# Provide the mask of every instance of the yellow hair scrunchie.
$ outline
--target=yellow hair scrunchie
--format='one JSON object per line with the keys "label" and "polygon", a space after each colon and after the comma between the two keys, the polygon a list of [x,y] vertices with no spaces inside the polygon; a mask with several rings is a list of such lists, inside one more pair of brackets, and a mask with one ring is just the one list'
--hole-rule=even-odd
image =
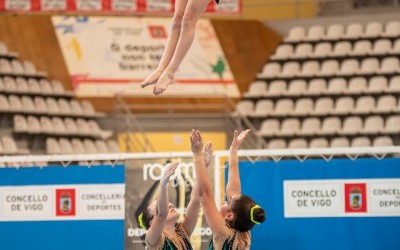
{"label": "yellow hair scrunchie", "polygon": [[142,228],[146,229],[146,228],[143,222],[143,213],[141,213],[138,217],[139,226]]}
{"label": "yellow hair scrunchie", "polygon": [[251,221],[255,224],[260,224],[260,222],[256,221],[254,218],[254,209],[258,208],[262,208],[258,205],[254,205],[251,209],[250,212],[250,217]]}

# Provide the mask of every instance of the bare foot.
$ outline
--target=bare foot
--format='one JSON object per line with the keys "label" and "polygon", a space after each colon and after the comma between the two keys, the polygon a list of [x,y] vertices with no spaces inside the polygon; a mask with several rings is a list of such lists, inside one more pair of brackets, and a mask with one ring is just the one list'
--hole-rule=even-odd
{"label": "bare foot", "polygon": [[148,76],[142,81],[141,86],[143,88],[147,87],[147,86],[155,84],[158,80],[163,72],[163,70],[159,69],[157,69]]}
{"label": "bare foot", "polygon": [[156,84],[154,87],[153,92],[154,95],[158,95],[164,92],[168,87],[170,85],[174,83],[174,76],[171,74],[170,74],[165,71],[161,74],[161,75]]}

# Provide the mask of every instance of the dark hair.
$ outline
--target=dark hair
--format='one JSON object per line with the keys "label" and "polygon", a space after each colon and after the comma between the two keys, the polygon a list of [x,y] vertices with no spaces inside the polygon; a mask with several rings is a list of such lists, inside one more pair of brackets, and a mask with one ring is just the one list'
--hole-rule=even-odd
{"label": "dark hair", "polygon": [[[151,214],[149,209],[147,208],[143,211],[142,216],[142,220],[143,224],[145,227],[145,229],[149,229],[151,220],[154,218],[154,215]],[[140,221],[137,222],[140,224]]]}
{"label": "dark hair", "polygon": [[253,209],[253,222],[251,219],[251,211],[254,206],[257,205],[253,199],[246,195],[242,195],[236,199],[232,201],[232,210],[234,214],[234,220],[229,222],[228,223],[230,227],[235,229],[241,232],[246,232],[250,230],[255,226],[255,222],[261,223],[265,221],[265,212],[261,207],[257,207]]}

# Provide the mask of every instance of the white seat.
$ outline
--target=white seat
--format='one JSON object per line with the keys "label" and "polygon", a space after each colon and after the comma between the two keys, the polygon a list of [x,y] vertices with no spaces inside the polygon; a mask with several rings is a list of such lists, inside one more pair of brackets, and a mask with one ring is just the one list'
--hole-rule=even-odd
{"label": "white seat", "polygon": [[259,77],[266,77],[271,78],[276,77],[280,75],[281,67],[279,63],[275,63],[271,62],[266,64],[265,64],[263,68],[261,74],[260,72]]}
{"label": "white seat", "polygon": [[12,72],[12,67],[10,62],[6,59],[0,59],[0,73],[7,74],[11,74]]}
{"label": "white seat", "polygon": [[320,66],[318,62],[316,61],[308,61],[303,64],[301,71],[299,75],[308,77],[313,76],[318,74]]}
{"label": "white seat", "polygon": [[64,121],[65,126],[66,130],[67,133],[73,135],[78,135],[79,133],[78,127],[74,119],[70,118],[65,118]]}
{"label": "white seat", "polygon": [[51,84],[53,89],[53,93],[61,94],[65,93],[65,90],[63,85],[60,81],[56,80],[52,80]]}
{"label": "white seat", "polygon": [[15,59],[11,61],[12,73],[18,75],[24,75],[25,73],[25,71],[21,61],[17,59]]}
{"label": "white seat", "polygon": [[369,138],[367,137],[357,137],[353,139],[351,143],[351,147],[369,147],[371,146],[371,142]]}
{"label": "white seat", "polygon": [[38,118],[34,116],[28,116],[27,120],[28,124],[28,132],[32,134],[37,134],[41,133],[41,128],[40,123]]}
{"label": "white seat", "polygon": [[26,79],[21,77],[17,77],[15,81],[16,87],[16,91],[20,93],[28,93],[29,91],[28,83],[27,83]]}
{"label": "white seat", "polygon": [[60,152],[62,154],[72,154],[74,153],[73,148],[70,141],[68,139],[62,138],[60,140],[59,138]]}
{"label": "white seat", "polygon": [[291,57],[294,52],[294,49],[292,45],[288,44],[283,44],[279,46],[278,47],[275,52],[271,57],[271,59],[286,59]]}
{"label": "white seat", "polygon": [[97,154],[98,152],[95,144],[93,140],[89,139],[84,139],[83,142],[84,148],[86,153],[89,154]]}
{"label": "white seat", "polygon": [[392,54],[396,54],[400,53],[400,39],[396,39],[398,40],[394,41],[393,46],[391,52]]}
{"label": "white seat", "polygon": [[80,118],[76,120],[76,123],[78,128],[78,132],[82,135],[90,135],[93,133],[90,130],[89,126],[86,120],[82,119],[80,119]]}
{"label": "white seat", "polygon": [[360,94],[364,93],[367,89],[367,82],[366,78],[362,77],[360,77],[350,78],[347,90],[347,93],[352,94]]}
{"label": "white seat", "polygon": [[326,42],[322,42],[315,45],[315,48],[313,54],[309,57],[316,58],[324,58],[330,56],[332,52],[332,48],[333,49],[331,44]]}
{"label": "white seat", "polygon": [[367,58],[362,61],[361,66],[358,72],[358,74],[374,74],[378,72],[379,70],[379,63],[378,59],[374,58]]}
{"label": "white seat", "polygon": [[358,23],[352,23],[348,25],[346,29],[346,33],[344,34],[343,38],[351,39],[358,38],[362,36],[364,31],[363,26],[362,24]]}
{"label": "white seat", "polygon": [[348,139],[344,137],[339,137],[332,139],[330,145],[331,148],[335,148],[348,147],[350,146],[350,143]]}
{"label": "white seat", "polygon": [[53,127],[52,123],[49,117],[42,116],[41,118],[40,116],[40,124],[42,133],[48,134],[52,134],[54,130]]}
{"label": "white seat", "polygon": [[327,87],[327,83],[325,79],[312,79],[309,83],[308,89],[307,92],[308,95],[319,95],[325,92]]}
{"label": "white seat", "polygon": [[99,126],[97,122],[93,120],[91,120],[87,121],[87,122],[89,129],[89,130],[93,136],[101,136],[103,131]]}
{"label": "white seat", "polygon": [[354,109],[354,99],[351,97],[340,97],[336,102],[335,109],[331,112],[334,114],[338,114],[336,115],[343,114],[350,114],[353,109]]}
{"label": "white seat", "polygon": [[389,113],[395,111],[397,107],[397,101],[395,97],[391,95],[387,95],[383,96],[380,96],[377,101],[376,110],[377,112],[382,113]]}
{"label": "white seat", "polygon": [[327,61],[323,61],[321,65],[320,71],[318,75],[322,76],[326,76],[335,75],[339,70],[339,62],[336,60],[325,60]]}
{"label": "white seat", "polygon": [[302,43],[298,45],[297,45],[295,49],[294,54],[290,57],[293,58],[307,58],[312,54],[313,50],[313,46],[309,43]]}
{"label": "white seat", "polygon": [[285,94],[287,89],[287,85],[285,81],[281,80],[277,80],[270,82],[268,90],[265,96],[280,96]]}
{"label": "white seat", "polygon": [[341,94],[346,92],[347,88],[347,83],[346,79],[342,78],[334,78],[329,81],[328,88],[325,93],[330,94]]}
{"label": "white seat", "polygon": [[388,136],[380,136],[382,137],[378,137],[373,140],[373,146],[376,147],[382,147],[393,146],[394,144],[392,139]]}
{"label": "white seat", "polygon": [[58,114],[60,113],[57,101],[53,98],[50,97],[46,98],[47,113],[48,112],[50,114]]}
{"label": "white seat", "polygon": [[331,56],[345,56],[351,53],[352,49],[352,46],[350,42],[346,41],[343,41],[335,43]]}
{"label": "white seat", "polygon": [[294,139],[290,140],[288,147],[289,148],[297,148],[295,149],[303,148],[307,148],[308,144],[307,146],[307,141],[305,139],[297,138],[298,139]]}
{"label": "white seat", "polygon": [[17,145],[15,141],[11,136],[5,135],[1,138],[2,145],[6,145],[7,146],[3,146],[3,152],[5,155],[10,154],[16,154],[18,153],[18,149]]}
{"label": "white seat", "polygon": [[383,27],[382,23],[378,22],[371,22],[366,25],[365,31],[363,35],[363,37],[369,37],[367,38],[374,37],[378,37],[382,35],[383,33]]}
{"label": "white seat", "polygon": [[343,25],[339,24],[331,24],[327,29],[327,30],[326,34],[325,39],[330,40],[339,40],[344,35],[345,31],[345,29]]}
{"label": "white seat", "polygon": [[317,118],[307,118],[302,122],[301,127],[301,128],[298,134],[301,135],[315,135],[319,133],[321,126],[321,121]]}
{"label": "white seat", "polygon": [[10,111],[21,111],[22,109],[22,105],[21,101],[19,97],[15,95],[10,95],[9,97]]}
{"label": "white seat", "polygon": [[329,147],[329,143],[328,143],[327,139],[323,138],[315,138],[310,141],[309,146],[311,148],[327,148]]}
{"label": "white seat", "polygon": [[261,136],[270,136],[277,135],[280,129],[280,124],[278,120],[276,119],[267,119],[263,121],[260,127],[259,134]]}
{"label": "white seat", "polygon": [[306,36],[306,31],[304,27],[297,26],[292,28],[291,29],[288,34],[288,35],[285,39],[285,41],[289,42],[293,42],[302,41]]}
{"label": "white seat", "polygon": [[251,83],[249,87],[249,90],[245,93],[244,94],[245,97],[262,97],[266,92],[267,94],[267,83],[263,81],[255,81]]}
{"label": "white seat", "polygon": [[383,131],[384,127],[384,121],[382,117],[374,115],[375,116],[370,116],[365,119],[364,130],[363,128],[363,133],[370,134],[377,134]]}
{"label": "white seat", "polygon": [[302,98],[297,100],[295,106],[293,114],[296,115],[307,115],[312,113],[314,108],[313,106],[314,104],[312,99],[310,98]]}
{"label": "white seat", "polygon": [[285,116],[289,114],[293,111],[294,107],[294,105],[293,100],[289,99],[279,99],[276,103],[274,111],[274,115],[279,116]]}
{"label": "white seat", "polygon": [[374,44],[374,46],[371,52],[369,53],[372,55],[379,55],[386,54],[390,53],[390,52],[392,48],[392,44],[390,40],[386,39],[378,39]]}
{"label": "white seat", "polygon": [[320,115],[325,115],[329,114],[333,111],[334,107],[334,104],[332,99],[328,97],[323,97],[317,99],[315,104],[313,114]]}
{"label": "white seat", "polygon": [[294,118],[289,118],[282,121],[282,123],[281,128],[278,134],[278,135],[285,136],[292,136],[297,134],[300,130],[300,122],[298,119]]}
{"label": "white seat", "polygon": [[36,79],[30,78],[28,80],[28,84],[29,92],[34,93],[41,93],[41,89],[39,83]]}
{"label": "white seat", "polygon": [[25,117],[21,115],[14,115],[13,118],[13,122],[14,122],[13,126],[13,130],[18,133],[25,132],[29,131],[28,130],[28,124]]}
{"label": "white seat", "polygon": [[389,88],[388,86],[387,92],[400,92],[400,76],[395,76],[391,78],[389,84]]}
{"label": "white seat", "polygon": [[51,121],[52,121],[52,125],[54,133],[57,134],[62,135],[67,134],[70,132],[66,130],[65,125],[61,118],[59,117],[53,117]]}
{"label": "white seat", "polygon": [[303,94],[307,92],[307,82],[303,80],[293,80],[289,82],[288,88],[286,94],[286,95],[291,96],[298,96]]}
{"label": "white seat", "polygon": [[370,79],[368,89],[365,91],[368,93],[384,93],[388,87],[388,83],[386,78],[382,76],[375,76]]}
{"label": "white seat", "polygon": [[340,69],[338,73],[338,75],[356,75],[359,70],[360,66],[358,60],[354,59],[345,59],[342,63]]}
{"label": "white seat", "polygon": [[48,137],[47,139],[46,137],[46,153],[51,155],[60,154],[61,154],[61,148],[58,142],[55,138]]}
{"label": "white seat", "polygon": [[272,114],[274,110],[274,105],[272,101],[270,100],[265,100],[265,99],[257,102],[255,107],[254,112],[252,115],[254,117],[265,117]]}
{"label": "white seat", "polygon": [[14,78],[6,76],[3,80],[4,84],[4,88],[6,92],[17,92],[17,86],[15,81]]}
{"label": "white seat", "polygon": [[95,111],[93,106],[92,103],[86,100],[82,100],[84,101],[81,101],[81,105],[83,113],[86,115],[95,115],[96,113],[96,111]]}
{"label": "white seat", "polygon": [[396,21],[391,21],[386,24],[385,26],[385,30],[382,36],[387,37],[395,37],[400,36],[400,21],[394,20]]}
{"label": "white seat", "polygon": [[361,118],[357,116],[349,116],[351,117],[346,117],[344,120],[342,129],[339,133],[339,134],[346,135],[352,135],[359,134],[361,130],[362,132],[363,126],[363,122]]}
{"label": "white seat", "polygon": [[59,99],[58,100],[59,113],[64,114],[71,114],[71,108],[68,100],[66,99],[61,98]]}
{"label": "white seat", "polygon": [[36,112],[33,100],[32,99],[30,96],[22,96],[21,99],[22,106],[22,110],[27,113],[34,113]]}
{"label": "white seat", "polygon": [[353,113],[358,114],[365,114],[372,113],[375,109],[375,99],[371,96],[362,96],[357,99],[356,102],[355,111],[354,109]]}
{"label": "white seat", "polygon": [[120,151],[119,146],[117,142],[118,141],[116,141],[112,139],[111,139],[107,141],[107,145],[110,153],[119,153]]}
{"label": "white seat", "polygon": [[24,61],[23,63],[24,73],[27,75],[36,75],[37,73],[36,69],[33,63],[29,61]]}
{"label": "white seat", "polygon": [[95,144],[97,152],[101,154],[105,153],[109,153],[109,151],[107,145],[105,141],[100,139],[97,139],[95,142]]}
{"label": "white seat", "polygon": [[71,141],[72,149],[73,147],[73,152],[76,154],[84,154],[86,153],[83,143],[80,139],[76,138],[73,138]]}
{"label": "white seat", "polygon": [[34,102],[34,106],[35,112],[40,114],[44,114],[48,112],[46,103],[44,99],[43,98],[43,97],[36,96],[33,101]]}
{"label": "white seat", "polygon": [[83,112],[82,108],[79,101],[74,99],[71,99],[69,103],[71,114],[77,115],[81,115]]}
{"label": "white seat", "polygon": [[400,133],[400,125],[399,127],[400,121],[400,115],[393,115],[395,116],[390,116],[387,118],[386,119],[385,126],[383,130],[384,133],[392,133],[396,134]]}
{"label": "white seat", "polygon": [[286,148],[287,144],[286,144],[285,140],[281,139],[275,139],[271,140],[268,144],[268,149],[282,149]]}
{"label": "white seat", "polygon": [[300,64],[297,62],[287,62],[283,64],[282,70],[280,76],[283,77],[292,77],[297,76],[300,72]]}
{"label": "white seat", "polygon": [[243,100],[238,103],[236,107],[236,112],[234,113],[243,116],[248,116],[252,114],[253,114],[254,107],[254,103],[252,101],[248,100]]}
{"label": "white seat", "polygon": [[317,25],[313,25],[308,29],[307,36],[304,40],[309,41],[317,41],[323,39],[325,35],[325,30],[323,26]]}
{"label": "white seat", "polygon": [[359,40],[354,44],[353,49],[350,53],[350,55],[367,55],[371,50],[372,52],[372,45],[370,41],[366,40]]}
{"label": "white seat", "polygon": [[40,89],[41,89],[41,93],[45,94],[46,95],[51,95],[53,92],[53,88],[50,82],[46,79],[41,79],[39,83]]}
{"label": "white seat", "polygon": [[9,111],[10,109],[10,105],[8,100],[5,95],[1,94],[0,95],[0,110],[3,111]]}
{"label": "white seat", "polygon": [[387,57],[383,59],[381,65],[379,72],[382,73],[393,73],[400,72],[400,63],[398,58],[394,57]]}

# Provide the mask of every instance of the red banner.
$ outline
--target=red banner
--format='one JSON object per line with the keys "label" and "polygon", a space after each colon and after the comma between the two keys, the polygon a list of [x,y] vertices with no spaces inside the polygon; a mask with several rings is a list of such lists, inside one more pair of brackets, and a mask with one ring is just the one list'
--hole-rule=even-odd
{"label": "red banner", "polygon": [[[0,0],[0,12],[35,12],[39,13],[46,12],[81,13],[112,14],[173,14],[174,8],[175,0]],[[240,14],[242,11],[241,0],[227,0],[221,1],[217,5],[214,0],[211,0],[206,10],[206,13],[217,14]]]}

